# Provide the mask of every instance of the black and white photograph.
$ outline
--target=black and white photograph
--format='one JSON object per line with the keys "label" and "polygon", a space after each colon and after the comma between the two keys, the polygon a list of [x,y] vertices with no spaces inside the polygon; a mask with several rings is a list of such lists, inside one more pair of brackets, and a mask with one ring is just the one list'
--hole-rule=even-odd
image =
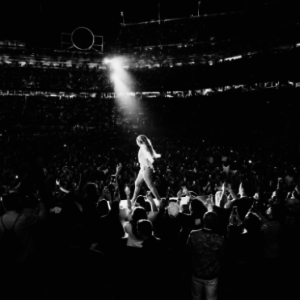
{"label": "black and white photograph", "polygon": [[24,1],[2,0],[0,6],[0,299],[16,300],[272,300],[299,299],[300,259],[300,129],[300,11],[296,0],[101,0],[97,1],[37,0]]}

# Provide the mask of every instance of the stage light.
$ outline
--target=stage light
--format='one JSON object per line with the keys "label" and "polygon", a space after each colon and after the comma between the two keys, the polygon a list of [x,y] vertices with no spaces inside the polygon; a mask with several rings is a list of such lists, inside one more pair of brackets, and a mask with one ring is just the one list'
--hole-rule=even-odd
{"label": "stage light", "polygon": [[130,75],[124,67],[126,63],[126,65],[128,65],[128,61],[126,57],[120,57],[115,57],[109,60],[110,72],[110,78],[114,86],[115,93],[118,95],[123,94],[129,94],[133,85],[133,81]]}
{"label": "stage light", "polygon": [[110,75],[111,82],[112,81],[115,85],[115,83],[118,79],[118,78],[117,74],[114,73]]}
{"label": "stage light", "polygon": [[130,67],[131,63],[128,57],[122,56],[118,56],[108,59],[104,59],[103,63],[108,63],[107,66],[110,80],[112,84],[114,89],[116,105],[121,107],[125,114],[128,113],[132,114],[139,110],[140,104],[138,101],[136,101],[134,89],[135,83],[134,79],[126,68],[127,66]]}
{"label": "stage light", "polygon": [[104,57],[103,63],[104,65],[108,65],[111,61],[111,59],[105,58]]}

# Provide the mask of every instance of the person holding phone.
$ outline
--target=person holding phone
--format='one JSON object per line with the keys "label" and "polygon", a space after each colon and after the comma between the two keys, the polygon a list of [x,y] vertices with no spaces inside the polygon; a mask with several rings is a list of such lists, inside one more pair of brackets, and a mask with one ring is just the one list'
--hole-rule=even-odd
{"label": "person holding phone", "polygon": [[161,156],[160,154],[156,153],[154,149],[150,140],[144,135],[139,135],[136,140],[137,144],[140,148],[138,154],[138,158],[140,166],[140,170],[136,179],[135,183],[135,187],[132,199],[131,201],[134,203],[138,195],[143,182],[145,182],[150,190],[157,200],[162,200],[153,182],[153,177],[154,168],[153,164],[155,160]]}
{"label": "person holding phone", "polygon": [[239,186],[239,193],[240,197],[236,199],[234,193],[231,189],[230,192],[233,197],[235,199],[227,202],[224,207],[229,210],[232,211],[233,206],[237,206],[237,208],[241,221],[243,221],[245,217],[245,216],[252,206],[254,201],[254,198],[252,197],[253,193],[253,188],[252,184],[248,181],[244,180],[242,180]]}

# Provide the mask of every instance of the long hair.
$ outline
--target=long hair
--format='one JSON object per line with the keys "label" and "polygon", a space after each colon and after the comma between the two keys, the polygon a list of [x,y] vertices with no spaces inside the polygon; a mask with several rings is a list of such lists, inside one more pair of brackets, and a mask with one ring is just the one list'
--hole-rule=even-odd
{"label": "long hair", "polygon": [[147,221],[147,215],[145,209],[141,207],[137,207],[133,210],[132,217],[132,218],[130,222],[132,226],[132,231],[135,237],[139,238],[137,231],[137,223],[139,220],[143,220],[146,219]]}
{"label": "long hair", "polygon": [[151,141],[144,135],[139,135],[136,140],[139,145],[145,145],[147,150],[154,159],[161,157],[161,155],[157,153],[156,152],[153,147]]}

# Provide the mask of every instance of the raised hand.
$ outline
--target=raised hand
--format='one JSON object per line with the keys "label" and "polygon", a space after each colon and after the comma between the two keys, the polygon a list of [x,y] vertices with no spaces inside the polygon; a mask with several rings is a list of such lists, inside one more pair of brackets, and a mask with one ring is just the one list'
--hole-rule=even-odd
{"label": "raised hand", "polygon": [[180,189],[177,194],[178,199],[180,199],[182,196],[182,190]]}
{"label": "raised hand", "polygon": [[259,199],[259,194],[258,193],[254,193],[256,194],[252,197],[257,200]]}
{"label": "raised hand", "polygon": [[119,174],[122,168],[122,164],[121,163],[117,165],[116,169],[116,173]]}
{"label": "raised hand", "polygon": [[221,189],[222,193],[225,193],[226,189],[227,189],[226,184],[225,182],[224,182]]}
{"label": "raised hand", "polygon": [[126,185],[125,190],[124,190],[127,197],[128,198],[130,198],[130,192],[131,194],[130,189],[128,185]]}

